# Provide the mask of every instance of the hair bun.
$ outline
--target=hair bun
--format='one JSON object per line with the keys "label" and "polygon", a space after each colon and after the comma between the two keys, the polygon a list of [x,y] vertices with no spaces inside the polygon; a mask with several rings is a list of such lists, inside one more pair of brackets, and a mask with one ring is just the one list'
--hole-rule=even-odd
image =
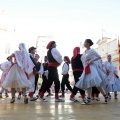
{"label": "hair bun", "polygon": [[92,40],[90,39],[86,39],[87,43],[91,44],[89,45],[92,46],[94,44]]}

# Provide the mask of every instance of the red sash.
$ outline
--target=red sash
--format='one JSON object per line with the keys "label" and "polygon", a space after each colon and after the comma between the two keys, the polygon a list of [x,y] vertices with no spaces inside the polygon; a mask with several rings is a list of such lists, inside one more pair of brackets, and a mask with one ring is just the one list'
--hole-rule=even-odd
{"label": "red sash", "polygon": [[57,66],[61,65],[55,62],[51,62],[47,64],[49,65],[47,66],[59,67]]}
{"label": "red sash", "polygon": [[85,68],[85,74],[89,74],[91,71],[90,70],[90,66],[88,64]]}

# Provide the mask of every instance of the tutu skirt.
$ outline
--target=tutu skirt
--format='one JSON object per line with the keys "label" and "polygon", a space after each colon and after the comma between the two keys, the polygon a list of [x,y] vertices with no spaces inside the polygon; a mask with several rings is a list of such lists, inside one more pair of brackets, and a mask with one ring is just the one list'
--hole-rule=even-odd
{"label": "tutu skirt", "polygon": [[111,92],[120,91],[120,78],[116,78],[115,83],[116,84],[110,84],[109,87],[109,92]]}
{"label": "tutu skirt", "polygon": [[4,79],[1,85],[3,88],[17,88],[15,89],[22,88],[27,88],[31,87],[31,83],[28,79],[24,71],[25,70],[23,70],[16,64],[14,64],[10,69]]}
{"label": "tutu skirt", "polygon": [[93,62],[91,65],[90,63],[90,73],[89,74],[85,74],[84,70],[80,78],[79,77],[79,81],[77,82],[75,86],[80,89],[87,90],[85,89],[90,88],[94,86],[98,87],[102,87],[108,85],[108,81],[107,77],[101,69],[99,68],[98,63],[97,61]]}

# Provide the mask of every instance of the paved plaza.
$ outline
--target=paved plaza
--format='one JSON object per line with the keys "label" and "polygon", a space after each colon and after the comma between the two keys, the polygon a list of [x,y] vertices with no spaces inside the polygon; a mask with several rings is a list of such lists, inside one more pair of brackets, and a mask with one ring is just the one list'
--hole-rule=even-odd
{"label": "paved plaza", "polygon": [[[114,100],[113,98],[110,100],[109,104],[103,104],[104,100],[102,96],[100,96],[101,101],[99,102],[98,102],[94,100],[92,105],[80,105],[80,103],[74,103],[69,100],[69,94],[66,94],[65,100],[66,101],[61,103],[57,102],[55,104],[54,100],[54,97],[50,97],[48,98],[49,102],[45,103],[38,100],[35,102],[29,102],[29,104],[24,104],[23,102],[23,98],[20,100],[15,100],[17,101],[13,104],[10,104],[10,97],[8,98],[2,97],[4,98],[0,99],[0,120],[120,120],[120,92],[118,95],[118,100]],[[75,96],[80,100],[81,102],[81,98],[78,97],[80,96]],[[113,97],[113,93],[112,96]]]}

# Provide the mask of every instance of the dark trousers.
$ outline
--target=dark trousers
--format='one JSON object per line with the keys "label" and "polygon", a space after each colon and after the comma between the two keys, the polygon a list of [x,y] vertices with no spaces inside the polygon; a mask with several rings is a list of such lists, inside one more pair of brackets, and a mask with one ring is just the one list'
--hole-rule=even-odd
{"label": "dark trousers", "polygon": [[58,74],[57,67],[53,67],[49,66],[48,68],[49,74],[48,75],[48,79],[42,91],[44,94],[46,92],[48,88],[50,88],[53,82],[54,82],[55,86],[55,93],[58,94],[60,87],[60,83]]}
{"label": "dark trousers", "polygon": [[72,87],[70,85],[69,78],[69,74],[65,74],[67,75],[63,75],[61,85],[61,89],[63,93],[65,89],[65,84],[66,86],[72,93]]}
{"label": "dark trousers", "polygon": [[92,87],[92,94],[99,94],[100,93],[98,89],[96,87]]}
{"label": "dark trousers", "polygon": [[39,77],[38,73],[35,77],[35,87],[34,94],[36,92],[38,80],[39,78]]}
{"label": "dark trousers", "polygon": [[[81,89],[78,89],[74,84],[74,87],[72,92],[75,96],[77,93],[77,91],[79,91],[81,95],[85,95],[85,91]],[[82,72],[76,71],[72,73],[74,74],[73,75],[75,80],[75,85],[78,81],[80,76],[81,76]]]}
{"label": "dark trousers", "polygon": [[[39,90],[39,92],[42,92],[44,87],[45,87],[46,83],[48,79],[47,80],[46,76],[43,76],[42,79],[43,79],[41,87]],[[48,87],[47,92],[50,93],[50,88],[49,89]]]}

